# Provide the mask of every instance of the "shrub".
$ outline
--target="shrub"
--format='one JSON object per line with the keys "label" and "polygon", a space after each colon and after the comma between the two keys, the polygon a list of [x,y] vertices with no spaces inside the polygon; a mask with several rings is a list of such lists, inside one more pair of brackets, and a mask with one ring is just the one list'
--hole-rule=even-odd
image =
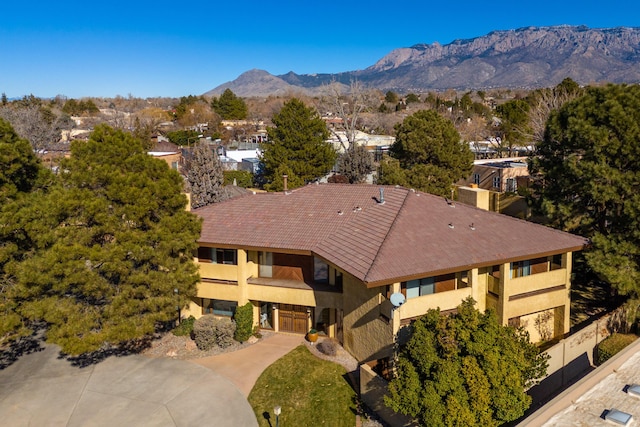
{"label": "shrub", "polygon": [[623,349],[637,339],[637,336],[632,334],[624,334],[614,333],[598,344],[596,356],[596,364],[601,365]]}
{"label": "shrub", "polygon": [[337,344],[335,340],[331,339],[325,339],[320,343],[319,343],[317,347],[320,352],[328,356],[335,356],[337,352]]}
{"label": "shrub", "polygon": [[253,186],[253,176],[250,171],[239,170],[234,171],[223,171],[224,179],[224,185],[232,185],[235,179],[237,187],[249,188]]}
{"label": "shrub", "polygon": [[253,305],[249,302],[244,305],[237,307],[234,316],[235,324],[236,322],[235,339],[236,341],[243,342],[247,341],[253,332]]}
{"label": "shrub", "polygon": [[228,318],[217,318],[212,315],[206,315],[194,321],[193,331],[196,344],[200,350],[208,350],[215,346],[223,348],[229,347],[234,341],[233,337],[236,329],[235,322]]}
{"label": "shrub", "polygon": [[189,318],[182,320],[180,324],[171,331],[176,336],[189,336],[192,334],[195,320],[196,320],[194,316],[189,316]]}

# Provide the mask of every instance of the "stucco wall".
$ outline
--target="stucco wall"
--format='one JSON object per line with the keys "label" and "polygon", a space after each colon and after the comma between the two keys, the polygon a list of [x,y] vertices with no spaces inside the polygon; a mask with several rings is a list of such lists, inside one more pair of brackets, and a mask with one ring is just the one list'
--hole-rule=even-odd
{"label": "stucco wall", "polygon": [[375,360],[393,355],[393,338],[392,323],[387,316],[386,320],[381,314],[389,316],[389,312],[385,314],[381,308],[382,297],[380,288],[369,289],[349,275],[345,275],[343,280],[344,300],[344,312],[343,325],[344,341],[343,346],[360,362]]}

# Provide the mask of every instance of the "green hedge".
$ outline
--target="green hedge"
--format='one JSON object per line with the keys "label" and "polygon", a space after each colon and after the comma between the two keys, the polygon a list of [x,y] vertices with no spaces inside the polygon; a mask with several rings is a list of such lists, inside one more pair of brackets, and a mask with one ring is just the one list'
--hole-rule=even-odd
{"label": "green hedge", "polygon": [[235,336],[234,337],[236,341],[243,342],[247,341],[253,333],[253,305],[249,302],[244,305],[237,308],[234,315],[234,319],[236,324]]}
{"label": "green hedge", "polygon": [[224,179],[224,185],[232,185],[235,178],[236,181],[236,186],[244,188],[249,188],[253,186],[253,175],[248,171],[240,170],[223,171]]}
{"label": "green hedge", "polygon": [[619,352],[638,338],[637,335],[614,333],[598,344],[596,355],[596,364],[600,365],[602,364]]}

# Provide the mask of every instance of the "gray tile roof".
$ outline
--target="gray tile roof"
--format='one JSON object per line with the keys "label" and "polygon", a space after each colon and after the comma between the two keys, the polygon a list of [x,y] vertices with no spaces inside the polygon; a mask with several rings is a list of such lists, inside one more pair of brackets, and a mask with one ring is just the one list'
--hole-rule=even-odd
{"label": "gray tile roof", "polygon": [[[503,215],[452,202],[440,197],[399,187],[387,186],[330,184],[313,184],[286,193],[261,193],[248,195],[192,211],[204,219],[200,242],[219,246],[314,253],[370,285],[382,284],[414,277],[441,274],[467,268],[494,265],[501,262],[533,258],[582,249],[588,241],[580,237]],[[384,189],[384,204],[379,203],[380,188]]]}

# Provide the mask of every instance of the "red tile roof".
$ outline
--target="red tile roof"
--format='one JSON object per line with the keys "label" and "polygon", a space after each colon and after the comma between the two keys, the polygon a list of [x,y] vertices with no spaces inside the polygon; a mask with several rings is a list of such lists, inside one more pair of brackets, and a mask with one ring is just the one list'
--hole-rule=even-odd
{"label": "red tile roof", "polygon": [[[310,252],[319,256],[370,285],[389,283],[413,277],[423,277],[476,267],[493,265],[503,262],[533,258],[582,249],[588,243],[584,238],[503,215],[452,202],[440,197],[399,187],[387,186],[333,184],[312,184],[286,193],[260,193],[241,197],[194,210],[204,221],[200,242],[219,246],[256,249]],[[381,187],[384,192],[384,204],[379,203]]]}

